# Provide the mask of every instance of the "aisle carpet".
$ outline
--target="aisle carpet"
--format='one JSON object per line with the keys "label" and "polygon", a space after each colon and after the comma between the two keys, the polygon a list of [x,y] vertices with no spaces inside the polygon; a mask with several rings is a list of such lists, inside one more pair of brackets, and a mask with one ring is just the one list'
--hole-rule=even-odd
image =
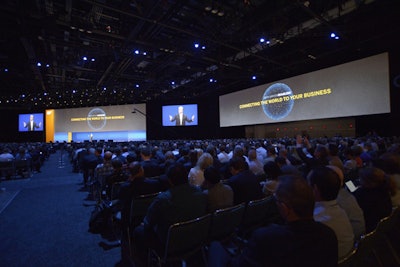
{"label": "aisle carpet", "polygon": [[100,236],[88,232],[88,219],[93,208],[92,203],[84,200],[89,194],[81,189],[82,173],[73,173],[66,153],[57,152],[44,163],[41,173],[35,173],[31,178],[6,181],[0,182],[0,187],[4,188],[0,195],[0,266],[113,266],[120,260],[120,248],[105,250],[98,244],[102,242],[109,242]]}

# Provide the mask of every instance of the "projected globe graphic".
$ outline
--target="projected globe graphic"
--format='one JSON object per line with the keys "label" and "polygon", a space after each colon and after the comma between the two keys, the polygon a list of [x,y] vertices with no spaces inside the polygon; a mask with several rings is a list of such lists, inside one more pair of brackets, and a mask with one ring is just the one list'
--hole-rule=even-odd
{"label": "projected globe graphic", "polygon": [[266,89],[263,95],[262,102],[262,107],[265,114],[270,118],[274,120],[279,120],[284,118],[289,115],[292,109],[294,104],[294,100],[290,98],[293,94],[293,93],[289,86],[283,83],[275,83]]}
{"label": "projected globe graphic", "polygon": [[106,124],[106,115],[105,111],[100,108],[95,108],[91,110],[90,111],[87,116],[87,122],[89,127],[94,130],[101,130]]}

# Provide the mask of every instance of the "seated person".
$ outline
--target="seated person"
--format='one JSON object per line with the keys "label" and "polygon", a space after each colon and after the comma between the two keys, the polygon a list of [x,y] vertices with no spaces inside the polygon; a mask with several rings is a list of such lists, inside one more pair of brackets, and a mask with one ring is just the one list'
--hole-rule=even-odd
{"label": "seated person", "polygon": [[205,195],[201,192],[200,188],[190,185],[187,178],[188,173],[182,164],[177,163],[168,168],[167,175],[172,186],[166,191],[159,194],[151,204],[144,219],[142,224],[135,228],[132,239],[134,242],[134,257],[137,262],[145,262],[147,257],[147,249],[151,248],[159,250],[165,245],[169,228],[172,224],[189,220],[205,215],[207,212],[207,200]]}
{"label": "seated person", "polygon": [[359,173],[360,183],[360,187],[353,193],[356,198],[358,203],[363,211],[364,215],[367,233],[374,230],[381,219],[390,215],[392,211],[392,205],[390,191],[390,187],[391,185],[389,179],[381,169],[374,167],[367,167],[369,168],[360,169]]}
{"label": "seated person", "polygon": [[114,196],[111,195],[112,188],[114,183],[124,182],[128,179],[128,175],[123,171],[123,163],[120,159],[116,158],[112,160],[112,165],[114,170],[112,174],[106,177],[105,182],[106,180],[106,192],[108,199],[112,200],[113,199],[118,195],[118,191],[117,193],[116,191]]}
{"label": "seated person", "polygon": [[215,167],[211,166],[204,170],[204,177],[205,179],[201,187],[206,190],[202,191],[207,195],[208,208],[208,212],[214,212],[215,210],[229,207],[233,205],[233,192],[231,188],[227,185],[221,183],[221,175],[219,171]]}
{"label": "seated person", "polygon": [[263,168],[266,175],[266,180],[263,184],[263,186],[262,190],[264,194],[264,195],[268,196],[272,195],[275,191],[278,183],[278,177],[282,174],[281,170],[278,165],[278,164],[273,161],[269,161],[264,164]]}
{"label": "seated person", "polygon": [[322,223],[316,222],[313,218],[314,203],[314,198],[312,190],[309,186],[304,178],[296,176],[285,175],[280,176],[278,186],[274,195],[281,215],[287,224],[279,225],[273,224],[257,229],[253,234],[251,238],[242,250],[240,254],[232,257],[219,242],[212,242],[209,249],[208,262],[210,267],[225,266],[279,266],[283,267],[290,266],[324,267],[333,266],[337,266],[338,256],[338,248],[336,235],[332,229]]}
{"label": "seated person", "polygon": [[263,197],[261,185],[259,183],[257,176],[248,169],[248,165],[244,157],[240,156],[235,156],[230,161],[230,171],[232,175],[226,182],[232,189],[234,193],[234,205],[236,205],[244,202],[248,202],[252,200],[260,199]]}
{"label": "seated person", "polygon": [[322,167],[317,167],[311,170],[307,177],[308,182],[313,190],[316,201],[314,211],[314,219],[328,226],[334,230],[338,240],[338,253],[339,259],[344,257],[353,249],[354,241],[354,233],[349,219],[345,211],[338,205],[337,200],[338,194],[341,187],[341,181],[339,175],[332,169],[323,165]]}

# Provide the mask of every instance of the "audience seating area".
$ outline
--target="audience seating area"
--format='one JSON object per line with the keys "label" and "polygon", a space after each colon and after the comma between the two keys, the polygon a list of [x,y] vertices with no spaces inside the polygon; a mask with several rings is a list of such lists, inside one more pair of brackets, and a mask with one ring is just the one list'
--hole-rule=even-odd
{"label": "audience seating area", "polygon": [[[147,262],[152,265],[163,266],[170,262],[186,262],[194,255],[204,263],[203,267],[207,265],[205,254],[209,245],[213,241],[219,241],[233,254],[240,252],[255,229],[274,223],[281,224],[283,221],[277,209],[275,201],[271,194],[262,198],[212,212],[201,217],[171,225],[168,232],[168,237],[165,245],[161,250],[150,249]],[[140,161],[140,145],[148,145],[157,149],[153,151],[152,158],[161,166],[165,166],[166,160],[159,156],[171,152],[177,162],[184,152],[182,148],[186,146],[187,150],[206,152],[211,144],[218,154],[220,144],[228,145],[230,152],[237,146],[241,146],[245,152],[259,144],[266,148],[272,146],[286,149],[291,152],[288,158],[292,157],[299,161],[299,157],[295,152],[296,143],[293,138],[284,138],[269,140],[198,140],[194,141],[182,140],[176,141],[132,142],[120,143],[63,144],[61,147],[68,152],[73,166],[73,172],[82,172],[81,165],[82,155],[78,152],[90,148],[102,147],[104,151],[116,151],[126,147],[128,155],[132,157],[134,161]],[[340,267],[370,266],[400,266],[400,207],[395,207],[391,215],[381,220],[375,230],[362,236],[360,240],[355,243],[354,248],[348,256],[338,262]],[[160,193],[153,193],[133,198],[130,204],[121,211],[121,217],[115,216],[114,221],[119,224],[115,219],[122,220],[121,238],[127,238],[129,253],[133,252],[133,245],[130,237],[135,229],[143,220],[149,207],[154,199]],[[389,151],[400,154],[399,139],[393,138],[368,137],[364,138],[347,138],[337,137],[331,139],[323,138],[312,140],[312,146],[325,145],[335,143],[340,149],[338,156],[345,162],[342,152],[347,148],[369,142],[376,143],[377,155],[381,155]],[[40,166],[31,159],[16,159],[21,146],[14,144],[11,150],[14,159],[0,161],[0,170],[2,179],[11,179],[31,177],[34,172],[40,171]],[[104,202],[113,203],[118,197],[119,188],[123,184],[119,182],[111,186],[109,199],[103,198],[103,189],[93,184],[87,188],[97,205]],[[39,162],[42,164],[51,151],[61,148],[59,144],[35,144],[42,151]],[[352,180],[356,182],[358,178],[358,170],[372,163],[364,163],[364,165],[344,174],[344,181]],[[147,178],[161,181],[165,174],[164,168],[159,176],[152,176]],[[294,166],[300,173],[305,165],[304,162]],[[269,177],[266,173],[259,176],[260,183]],[[224,176],[227,172],[221,172],[221,182],[230,178]],[[34,151],[30,145],[21,147],[26,151]],[[90,173],[89,182],[95,182],[94,173]],[[220,168],[226,170],[228,165],[224,162]],[[3,151],[11,145],[3,143]],[[189,165],[188,170],[196,164]]]}
{"label": "audience seating area", "polygon": [[396,207],[390,216],[385,218],[380,221],[375,231],[369,233],[363,236],[360,241],[356,243],[354,250],[345,258],[339,262],[339,267],[357,267],[355,266],[372,267],[400,266],[400,208]]}

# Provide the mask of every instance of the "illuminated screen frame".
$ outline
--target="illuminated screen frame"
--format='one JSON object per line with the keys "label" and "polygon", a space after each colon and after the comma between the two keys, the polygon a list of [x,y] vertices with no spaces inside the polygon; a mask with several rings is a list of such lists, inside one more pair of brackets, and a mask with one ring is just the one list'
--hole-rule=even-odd
{"label": "illuminated screen frame", "polygon": [[[198,124],[198,104],[187,104],[181,105],[183,104],[179,105],[163,105],[162,108],[162,125],[167,127],[174,126],[182,127],[191,126],[197,126]],[[184,125],[180,125],[180,123],[178,120],[178,110],[181,106],[183,109],[183,114],[187,117],[187,121],[183,122]]]}
{"label": "illuminated screen frame", "polygon": [[[146,116],[144,115],[146,110],[146,104],[137,104],[133,105],[125,105],[103,106],[80,108],[46,110],[46,141],[69,141],[80,142],[98,140],[111,140],[119,142],[130,141],[144,141],[147,139]],[[141,112],[132,112],[138,110]]]}
{"label": "illuminated screen frame", "polygon": [[[18,131],[21,132],[27,132],[36,131],[36,132],[40,131],[44,131],[44,122],[43,124],[44,114],[42,113],[31,113],[27,114],[19,114],[18,123]],[[35,124],[31,131],[30,129],[29,124],[31,114],[33,116]]]}
{"label": "illuminated screen frame", "polygon": [[345,117],[377,114],[390,113],[390,89],[388,52],[328,68],[270,83],[219,96],[220,126],[225,127],[286,122]]}

